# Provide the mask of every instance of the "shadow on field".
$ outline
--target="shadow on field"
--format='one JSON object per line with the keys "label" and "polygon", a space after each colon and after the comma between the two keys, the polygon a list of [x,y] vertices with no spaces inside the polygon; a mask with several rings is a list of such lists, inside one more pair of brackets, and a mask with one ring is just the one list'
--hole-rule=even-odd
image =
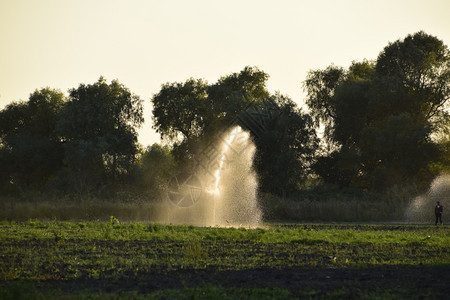
{"label": "shadow on field", "polygon": [[[450,277],[450,265],[432,266],[362,266],[358,268],[283,268],[277,269],[271,268],[253,269],[237,271],[221,271],[211,268],[200,270],[179,270],[175,272],[159,273],[143,273],[127,277],[121,280],[89,280],[85,279],[62,281],[44,281],[28,282],[35,291],[58,290],[64,294],[83,293],[120,293],[133,291],[139,294],[148,294],[156,291],[167,290],[176,290],[190,288],[196,288],[208,285],[219,286],[226,289],[252,289],[275,288],[289,291],[294,296],[304,296],[308,294],[308,298],[321,298],[339,290],[342,296],[372,295],[411,296],[411,298],[432,297],[446,298],[450,292],[448,281]],[[2,284],[12,284],[11,280]]]}

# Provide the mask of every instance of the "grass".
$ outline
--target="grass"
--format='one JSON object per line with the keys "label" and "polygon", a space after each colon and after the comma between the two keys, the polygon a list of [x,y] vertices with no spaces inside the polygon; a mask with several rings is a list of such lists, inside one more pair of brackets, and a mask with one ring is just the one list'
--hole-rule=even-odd
{"label": "grass", "polygon": [[[263,193],[258,195],[265,221],[275,221],[279,220],[295,222],[379,222],[400,221],[405,219],[405,210],[418,191],[405,188],[391,191],[384,195],[357,193],[355,191],[323,190],[303,191],[285,198]],[[6,220],[25,221],[30,219],[51,220],[55,218],[60,221],[83,220],[87,221],[108,219],[112,214],[120,220],[150,222],[168,222],[164,217],[166,208],[163,201],[156,199],[155,195],[122,193],[108,197],[52,194],[30,192],[14,197],[0,196],[0,220]],[[430,222],[434,221],[431,209]],[[432,209],[435,203],[430,203]]]}
{"label": "grass", "polygon": [[0,197],[0,220],[5,220],[26,221],[30,219],[52,220],[56,218],[61,221],[78,220],[104,220],[108,218],[112,215],[116,216],[121,220],[151,220],[158,221],[158,212],[160,209],[160,204],[156,202],[152,202],[135,200],[126,201],[116,200],[104,200],[97,198],[72,198],[68,196],[64,197],[44,197],[31,196],[22,198],[5,198]]}
{"label": "grass", "polygon": [[[118,292],[124,299],[144,297],[159,299],[215,299],[256,298],[260,299],[321,298],[388,298],[424,296],[438,296],[449,290],[434,274],[450,274],[450,226],[402,225],[311,224],[268,225],[263,228],[208,228],[141,223],[120,222],[117,218],[111,217],[108,222],[68,222],[29,220],[25,222],[14,222],[2,221],[0,228],[0,298],[28,298],[29,293],[44,298],[57,298],[73,294],[80,298],[95,296],[114,299]],[[410,284],[415,280],[423,283],[430,282],[431,286],[422,288]],[[369,276],[373,283],[367,285],[360,279]]]}
{"label": "grass", "polygon": [[[329,191],[325,190],[307,191],[299,192],[295,195],[289,197],[283,198],[268,194],[261,194],[259,201],[264,211],[265,218],[269,220],[289,220],[295,222],[388,222],[405,220],[405,210],[409,206],[412,199],[417,195],[418,191],[412,191],[405,188],[404,190],[393,190],[385,194],[365,194],[349,192],[345,193],[335,190]],[[430,221],[434,217],[430,214]],[[430,207],[433,208],[433,202]]]}
{"label": "grass", "polygon": [[[161,212],[166,208],[159,202],[143,202],[108,201],[96,199],[72,200],[48,200],[16,199],[10,200],[0,199],[0,220],[7,220],[26,221],[30,219],[52,220],[56,218],[60,221],[78,220],[82,221],[103,220],[114,214],[119,220],[133,221],[141,221],[164,222]],[[409,204],[406,202],[393,203],[386,201],[377,201],[373,200],[361,201],[356,199],[344,200],[324,200],[320,201],[292,199],[282,199],[274,197],[262,197],[261,202],[264,213],[264,218],[269,221],[280,220],[296,222],[319,222],[323,221],[346,222],[379,222],[400,221],[404,219],[405,209]],[[434,221],[434,217],[431,213],[430,222]]]}

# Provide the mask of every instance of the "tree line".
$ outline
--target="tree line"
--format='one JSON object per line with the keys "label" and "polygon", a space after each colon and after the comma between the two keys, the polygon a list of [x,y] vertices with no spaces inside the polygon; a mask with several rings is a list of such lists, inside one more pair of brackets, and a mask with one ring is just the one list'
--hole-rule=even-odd
{"label": "tree line", "polygon": [[154,127],[163,139],[165,145],[155,144],[144,149],[138,142],[136,129],[143,124],[143,100],[115,79],[109,83],[102,77],[93,84],[81,84],[66,96],[61,91],[49,88],[34,91],[27,101],[13,102],[0,111],[0,191],[3,195],[20,193],[24,191],[47,191],[56,190],[71,193],[89,194],[126,188],[158,193],[175,173],[192,167],[197,155],[207,143],[235,122],[250,131],[256,146],[254,166],[259,178],[261,192],[285,196],[300,190],[328,186],[381,192],[395,185],[414,184],[425,186],[439,173],[450,170],[450,54],[447,46],[438,38],[421,31],[389,44],[382,50],[376,60],[355,61],[347,68],[332,65],[322,70],[311,70],[301,85],[306,93],[306,109],[299,108],[290,98],[279,93],[270,94],[267,89],[268,74],[256,67],[246,67],[239,72],[224,76],[212,85],[201,79],[188,78],[185,82],[165,83],[152,98]]}

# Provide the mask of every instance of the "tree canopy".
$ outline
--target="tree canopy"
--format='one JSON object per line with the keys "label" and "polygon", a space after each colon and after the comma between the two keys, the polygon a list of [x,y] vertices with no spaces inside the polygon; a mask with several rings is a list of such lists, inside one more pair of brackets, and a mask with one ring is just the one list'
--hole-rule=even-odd
{"label": "tree canopy", "polygon": [[59,115],[67,100],[62,92],[48,88],[34,91],[29,97],[29,101],[13,102],[0,111],[0,158],[2,162],[1,175],[2,184],[4,188],[13,184],[16,189],[39,188],[43,186],[53,179],[62,166],[63,160],[62,146],[56,130]]}
{"label": "tree canopy", "polygon": [[238,114],[250,104],[260,102],[269,96],[266,85],[269,75],[255,67],[246,67],[240,72],[221,77],[215,84],[209,85],[205,80],[189,78],[185,83],[176,82],[163,84],[160,91],[152,97],[154,128],[163,136],[175,143],[195,137],[199,137],[214,128],[223,127],[238,116]]}
{"label": "tree canopy", "polygon": [[91,85],[80,84],[79,88],[71,90],[67,98],[61,91],[45,88],[32,93],[28,101],[13,102],[0,112],[0,160],[2,164],[0,179],[4,189],[44,189],[50,186],[60,186],[64,189],[85,193],[108,182],[116,180],[117,176],[129,172],[133,167],[138,149],[136,127],[143,123],[142,100],[115,79],[109,85],[103,77]]}
{"label": "tree canopy", "polygon": [[354,61],[346,68],[332,64],[324,69],[311,70],[303,82],[308,110],[301,110],[294,101],[278,92],[271,94],[267,88],[268,74],[256,67],[244,67],[241,71],[222,76],[212,85],[203,79],[188,78],[185,82],[165,83],[150,100],[153,107],[153,127],[163,138],[165,145],[155,144],[146,148],[138,144],[137,130],[143,123],[143,100],[117,80],[108,82],[103,77],[91,84],[82,84],[70,90],[67,96],[59,90],[44,88],[34,91],[26,101],[12,102],[0,111],[0,193],[18,193],[31,190],[58,190],[83,194],[98,193],[108,187],[119,188],[128,184],[143,192],[159,191],[177,170],[189,169],[196,164],[196,156],[230,127],[237,124],[249,131],[256,148],[253,165],[258,176],[260,192],[286,196],[308,187],[309,182],[354,190],[382,192],[394,186],[412,184],[423,187],[442,171],[450,170],[450,55],[448,47],[436,37],[420,31],[388,44],[374,60]]}
{"label": "tree canopy", "polygon": [[191,78],[183,83],[176,82],[163,84],[160,91],[152,97],[154,128],[160,133],[162,137],[168,139],[174,147],[174,151],[179,160],[188,161],[206,141],[228,126],[244,108],[253,103],[261,103],[269,94],[265,85],[269,75],[255,67],[246,67],[240,72],[221,77],[214,85],[208,85],[206,81],[200,79],[196,80]]}
{"label": "tree canopy", "polygon": [[301,110],[292,100],[278,93],[270,97],[270,98],[277,112],[267,119],[264,130],[254,139],[257,149],[255,161],[255,166],[259,176],[262,191],[278,195],[285,196],[300,189],[306,180],[310,172],[310,168],[314,160],[314,156],[318,146],[318,141],[314,128],[312,118]]}
{"label": "tree canopy", "polygon": [[326,180],[344,186],[356,186],[380,189],[409,181],[426,182],[434,176],[429,167],[442,159],[442,153],[431,137],[436,128],[435,124],[449,116],[444,108],[450,96],[450,55],[447,46],[437,38],[423,32],[419,32],[390,44],[381,52],[376,61],[353,62],[347,71],[333,65],[324,70],[311,71],[303,84],[307,94],[307,103],[315,120],[323,124],[325,137],[332,146],[332,152],[319,158],[314,170]]}
{"label": "tree canopy", "polygon": [[[203,146],[213,139],[216,134],[227,129],[233,122],[238,124],[252,114],[253,110],[257,110],[260,115],[265,116],[272,115],[266,121],[260,120],[256,121],[264,123],[264,130],[261,135],[253,135],[257,149],[255,165],[261,182],[261,190],[282,195],[297,189],[307,176],[317,145],[316,137],[311,118],[300,110],[292,100],[279,94],[271,96],[267,90],[266,83],[269,76],[264,72],[254,67],[246,67],[240,72],[221,77],[215,84],[209,85],[201,80],[189,79],[184,83],[169,83],[162,85],[161,91],[152,98],[155,127],[163,136],[169,137],[173,144],[175,153],[179,160],[190,158]],[[265,105],[266,100],[272,103],[272,108]],[[275,110],[279,113],[273,114],[269,110]]]}
{"label": "tree canopy", "polygon": [[77,88],[70,91],[69,101],[62,112],[58,126],[59,134],[63,137],[66,151],[65,163],[72,174],[67,178],[75,178],[73,183],[76,189],[84,192],[104,184],[109,181],[114,182],[119,175],[126,174],[132,169],[138,149],[136,128],[143,123],[143,113],[142,100],[132,93],[115,79],[109,85],[102,76],[96,83],[88,85],[82,84]]}

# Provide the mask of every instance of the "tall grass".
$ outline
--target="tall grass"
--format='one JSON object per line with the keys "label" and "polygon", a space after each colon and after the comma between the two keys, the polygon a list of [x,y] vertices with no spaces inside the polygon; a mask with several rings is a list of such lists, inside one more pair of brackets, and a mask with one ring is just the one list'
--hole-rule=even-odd
{"label": "tall grass", "polygon": [[[405,212],[414,198],[419,192],[413,187],[407,188],[394,188],[384,194],[372,194],[351,190],[346,191],[330,189],[324,189],[309,191],[303,191],[289,197],[282,198],[268,194],[260,194],[258,199],[264,215],[264,221],[303,222],[401,222],[406,221]],[[54,220],[108,220],[110,216],[114,216],[123,221],[144,221],[164,223],[163,213],[166,203],[162,200],[156,200],[160,196],[150,195],[117,194],[113,197],[105,198],[71,195],[50,195],[35,193],[31,193],[16,197],[0,197],[0,220],[9,220],[24,221],[29,219]],[[433,221],[434,216],[430,214],[430,222]]]}
{"label": "tall grass", "polygon": [[128,198],[120,199],[103,199],[92,197],[76,197],[71,195],[65,196],[43,195],[29,195],[18,198],[4,197],[0,198],[0,220],[9,220],[24,221],[29,219],[66,220],[108,220],[111,216],[115,216],[121,220],[128,221],[153,221],[158,222],[158,214],[160,203],[153,201],[145,201],[145,199],[132,199]]}
{"label": "tall grass", "polygon": [[394,188],[384,194],[364,193],[357,191],[338,191],[332,190],[308,191],[300,192],[293,196],[282,198],[267,194],[260,195],[260,203],[264,212],[265,221],[322,222],[405,222],[405,212],[413,199],[419,192],[413,187],[408,188]]}

